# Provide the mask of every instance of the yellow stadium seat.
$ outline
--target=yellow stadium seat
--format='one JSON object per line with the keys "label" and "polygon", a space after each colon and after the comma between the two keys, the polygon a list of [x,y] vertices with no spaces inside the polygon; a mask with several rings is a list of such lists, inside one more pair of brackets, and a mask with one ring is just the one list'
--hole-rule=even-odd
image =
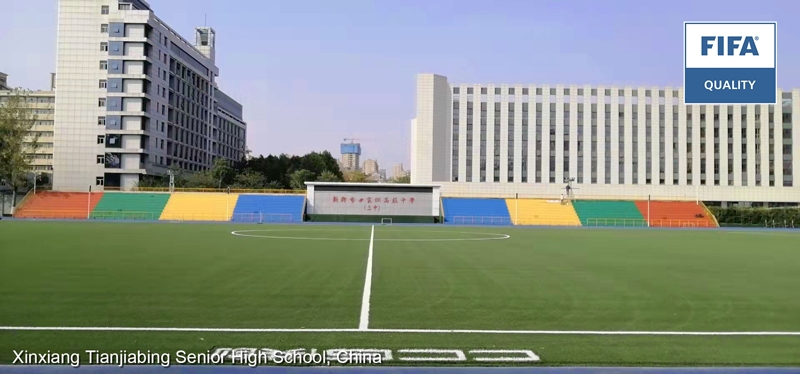
{"label": "yellow stadium seat", "polygon": [[239,194],[209,193],[175,193],[172,194],[161,215],[159,220],[204,221],[230,221],[234,210],[238,200]]}
{"label": "yellow stadium seat", "polygon": [[532,225],[555,226],[581,226],[580,220],[571,203],[567,201],[536,199],[506,199],[506,203],[513,223],[516,225]]}

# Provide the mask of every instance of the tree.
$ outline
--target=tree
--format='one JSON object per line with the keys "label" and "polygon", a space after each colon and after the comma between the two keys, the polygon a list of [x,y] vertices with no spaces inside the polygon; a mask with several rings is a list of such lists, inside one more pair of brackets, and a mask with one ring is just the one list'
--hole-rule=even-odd
{"label": "tree", "polygon": [[290,177],[292,189],[301,190],[306,189],[305,182],[309,181],[313,181],[315,179],[315,175],[310,171],[303,169],[293,172]]}
{"label": "tree", "polygon": [[372,182],[365,173],[359,170],[355,170],[351,171],[346,171],[344,174],[344,182],[361,183],[367,183]]}
{"label": "tree", "polygon": [[210,173],[214,180],[218,181],[217,188],[222,188],[223,182],[229,179],[233,176],[234,172],[233,167],[232,169],[228,160],[220,157],[215,160],[212,168]]}
{"label": "tree", "polygon": [[340,182],[343,180],[334,173],[328,170],[326,170],[321,173],[317,179],[317,181],[326,182]]}
{"label": "tree", "polygon": [[38,134],[30,136],[31,131],[37,118],[32,109],[28,106],[25,91],[15,89],[7,98],[5,105],[0,106],[0,181],[12,189],[12,201],[16,201],[16,194],[17,190],[27,186],[28,182],[27,175],[32,168],[32,158],[38,148]]}
{"label": "tree", "polygon": [[243,172],[235,175],[233,179],[234,179],[233,188],[246,189],[260,189],[265,188],[266,183],[266,179],[263,174],[252,170],[247,169]]}
{"label": "tree", "polygon": [[394,177],[393,180],[394,183],[406,183],[406,184],[410,183],[410,175],[404,175],[402,176]]}

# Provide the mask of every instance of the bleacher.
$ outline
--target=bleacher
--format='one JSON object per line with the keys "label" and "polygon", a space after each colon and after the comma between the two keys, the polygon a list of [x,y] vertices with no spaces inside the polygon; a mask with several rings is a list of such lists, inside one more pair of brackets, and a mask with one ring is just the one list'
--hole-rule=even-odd
{"label": "bleacher", "polygon": [[231,220],[237,222],[302,222],[305,202],[305,197],[301,195],[240,195]]}
{"label": "bleacher", "polygon": [[638,227],[647,226],[647,222],[633,201],[605,201],[579,200],[573,202],[573,206],[583,226],[609,226]]}
{"label": "bleacher", "polygon": [[173,193],[165,206],[159,220],[180,221],[230,221],[238,200],[239,194],[213,193]]}
{"label": "bleacher", "polygon": [[479,225],[510,225],[511,223],[509,212],[503,199],[486,199],[464,198],[442,198],[442,205],[446,224],[447,223]]}
{"label": "bleacher", "polygon": [[515,225],[557,226],[581,226],[581,223],[571,204],[567,201],[536,199],[507,199],[506,202],[510,214]]}
{"label": "bleacher", "polygon": [[159,194],[139,193],[115,193],[105,193],[103,197],[99,202],[90,215],[91,219],[133,220],[158,220],[163,212],[165,206],[170,198],[170,194],[164,193]]}
{"label": "bleacher", "polygon": [[694,202],[681,202],[651,201],[649,204],[649,216],[648,213],[648,201],[637,201],[636,205],[643,217],[649,217],[649,222],[651,227],[717,227],[716,221],[705,209],[703,205],[698,204]]}
{"label": "bleacher", "polygon": [[78,192],[74,193],[66,192],[51,192],[45,191],[29,195],[23,205],[15,212],[14,217],[19,218],[56,219],[86,219],[91,211],[92,211],[104,195],[103,193],[94,193]]}

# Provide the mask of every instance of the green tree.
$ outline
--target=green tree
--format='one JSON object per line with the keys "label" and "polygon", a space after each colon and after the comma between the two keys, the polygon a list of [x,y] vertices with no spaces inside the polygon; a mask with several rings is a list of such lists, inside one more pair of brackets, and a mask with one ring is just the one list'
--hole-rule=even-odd
{"label": "green tree", "polygon": [[261,173],[249,169],[235,175],[234,180],[232,187],[242,189],[260,189],[265,188],[266,182],[265,176]]}
{"label": "green tree", "polygon": [[215,160],[212,168],[210,173],[214,180],[218,182],[216,188],[222,188],[224,182],[225,182],[232,178],[234,174],[234,169],[230,166],[230,162],[226,159],[220,157]]}
{"label": "green tree", "polygon": [[326,182],[341,182],[341,178],[334,173],[328,170],[326,170],[321,173],[317,179],[317,181]]}
{"label": "green tree", "polygon": [[32,109],[28,106],[26,98],[26,91],[15,89],[7,98],[4,105],[0,104],[0,181],[12,189],[12,201],[16,201],[16,191],[28,186],[28,174],[32,168],[32,158],[38,148],[38,134],[31,135],[31,131],[37,118]]}
{"label": "green tree", "polygon": [[292,189],[298,190],[302,190],[306,189],[305,182],[309,181],[313,181],[315,179],[315,175],[310,171],[304,169],[300,169],[292,173],[290,177]]}
{"label": "green tree", "polygon": [[394,183],[406,183],[406,184],[410,183],[410,176],[408,175],[403,175],[405,176],[394,177],[393,180]]}
{"label": "green tree", "polygon": [[360,183],[367,183],[372,182],[365,173],[359,170],[355,170],[353,171],[348,171],[344,172],[344,178],[343,178],[345,182]]}

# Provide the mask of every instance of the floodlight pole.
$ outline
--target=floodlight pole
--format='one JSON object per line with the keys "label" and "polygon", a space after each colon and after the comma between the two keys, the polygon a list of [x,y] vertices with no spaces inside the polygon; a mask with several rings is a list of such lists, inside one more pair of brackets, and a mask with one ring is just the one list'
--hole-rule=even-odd
{"label": "floodlight pole", "polygon": [[648,195],[647,215],[647,223],[648,227],[652,227],[650,225],[650,207],[651,195]]}

